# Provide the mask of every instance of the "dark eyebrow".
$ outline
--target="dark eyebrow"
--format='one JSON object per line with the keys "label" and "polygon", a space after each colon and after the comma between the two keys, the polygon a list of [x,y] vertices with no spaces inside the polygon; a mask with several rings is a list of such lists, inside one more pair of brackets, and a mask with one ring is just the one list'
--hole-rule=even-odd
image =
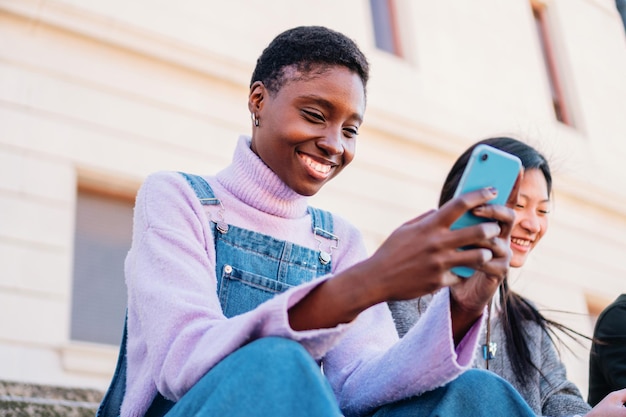
{"label": "dark eyebrow", "polygon": [[[314,94],[307,94],[299,96],[300,99],[307,100],[311,100],[323,107],[330,110],[334,110],[336,107],[332,102],[318,95]],[[361,125],[363,121],[362,115],[358,113],[354,113],[350,115],[350,119],[355,119]]]}

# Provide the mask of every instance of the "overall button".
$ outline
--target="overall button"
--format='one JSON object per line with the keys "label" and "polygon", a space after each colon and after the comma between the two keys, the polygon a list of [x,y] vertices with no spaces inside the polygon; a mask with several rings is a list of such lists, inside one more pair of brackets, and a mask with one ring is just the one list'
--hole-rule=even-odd
{"label": "overall button", "polygon": [[229,265],[225,265],[224,267],[224,271],[227,275],[228,274],[232,273],[233,267]]}

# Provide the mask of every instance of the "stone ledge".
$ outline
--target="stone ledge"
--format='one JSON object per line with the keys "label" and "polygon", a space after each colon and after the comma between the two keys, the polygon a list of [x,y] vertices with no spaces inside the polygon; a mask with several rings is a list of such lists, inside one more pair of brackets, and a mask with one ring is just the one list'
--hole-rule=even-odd
{"label": "stone ledge", "polygon": [[28,402],[32,399],[25,399],[28,401],[16,401],[10,400],[6,401],[0,397],[0,417],[94,417],[97,409],[97,404],[93,407],[82,407],[69,405],[53,404],[54,400],[48,400],[51,402],[46,404]]}
{"label": "stone ledge", "polygon": [[94,417],[95,413],[104,393],[94,389],[63,387],[4,381],[0,381],[0,417]]}

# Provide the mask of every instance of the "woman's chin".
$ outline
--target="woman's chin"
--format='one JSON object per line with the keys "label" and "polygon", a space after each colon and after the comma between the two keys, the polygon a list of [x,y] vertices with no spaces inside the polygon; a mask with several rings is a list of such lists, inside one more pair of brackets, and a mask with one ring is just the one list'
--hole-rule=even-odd
{"label": "woman's chin", "polygon": [[510,267],[515,268],[519,268],[523,266],[526,260],[527,256],[525,255],[516,254],[514,253],[511,259],[510,263]]}

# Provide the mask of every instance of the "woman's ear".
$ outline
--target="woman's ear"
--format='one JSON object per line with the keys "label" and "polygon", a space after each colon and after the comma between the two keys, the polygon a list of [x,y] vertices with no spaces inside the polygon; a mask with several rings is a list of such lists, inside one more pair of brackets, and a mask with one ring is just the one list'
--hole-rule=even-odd
{"label": "woman's ear", "polygon": [[248,101],[248,106],[250,113],[255,114],[260,111],[263,105],[263,102],[265,95],[267,92],[264,85],[261,81],[255,81],[251,86]]}

